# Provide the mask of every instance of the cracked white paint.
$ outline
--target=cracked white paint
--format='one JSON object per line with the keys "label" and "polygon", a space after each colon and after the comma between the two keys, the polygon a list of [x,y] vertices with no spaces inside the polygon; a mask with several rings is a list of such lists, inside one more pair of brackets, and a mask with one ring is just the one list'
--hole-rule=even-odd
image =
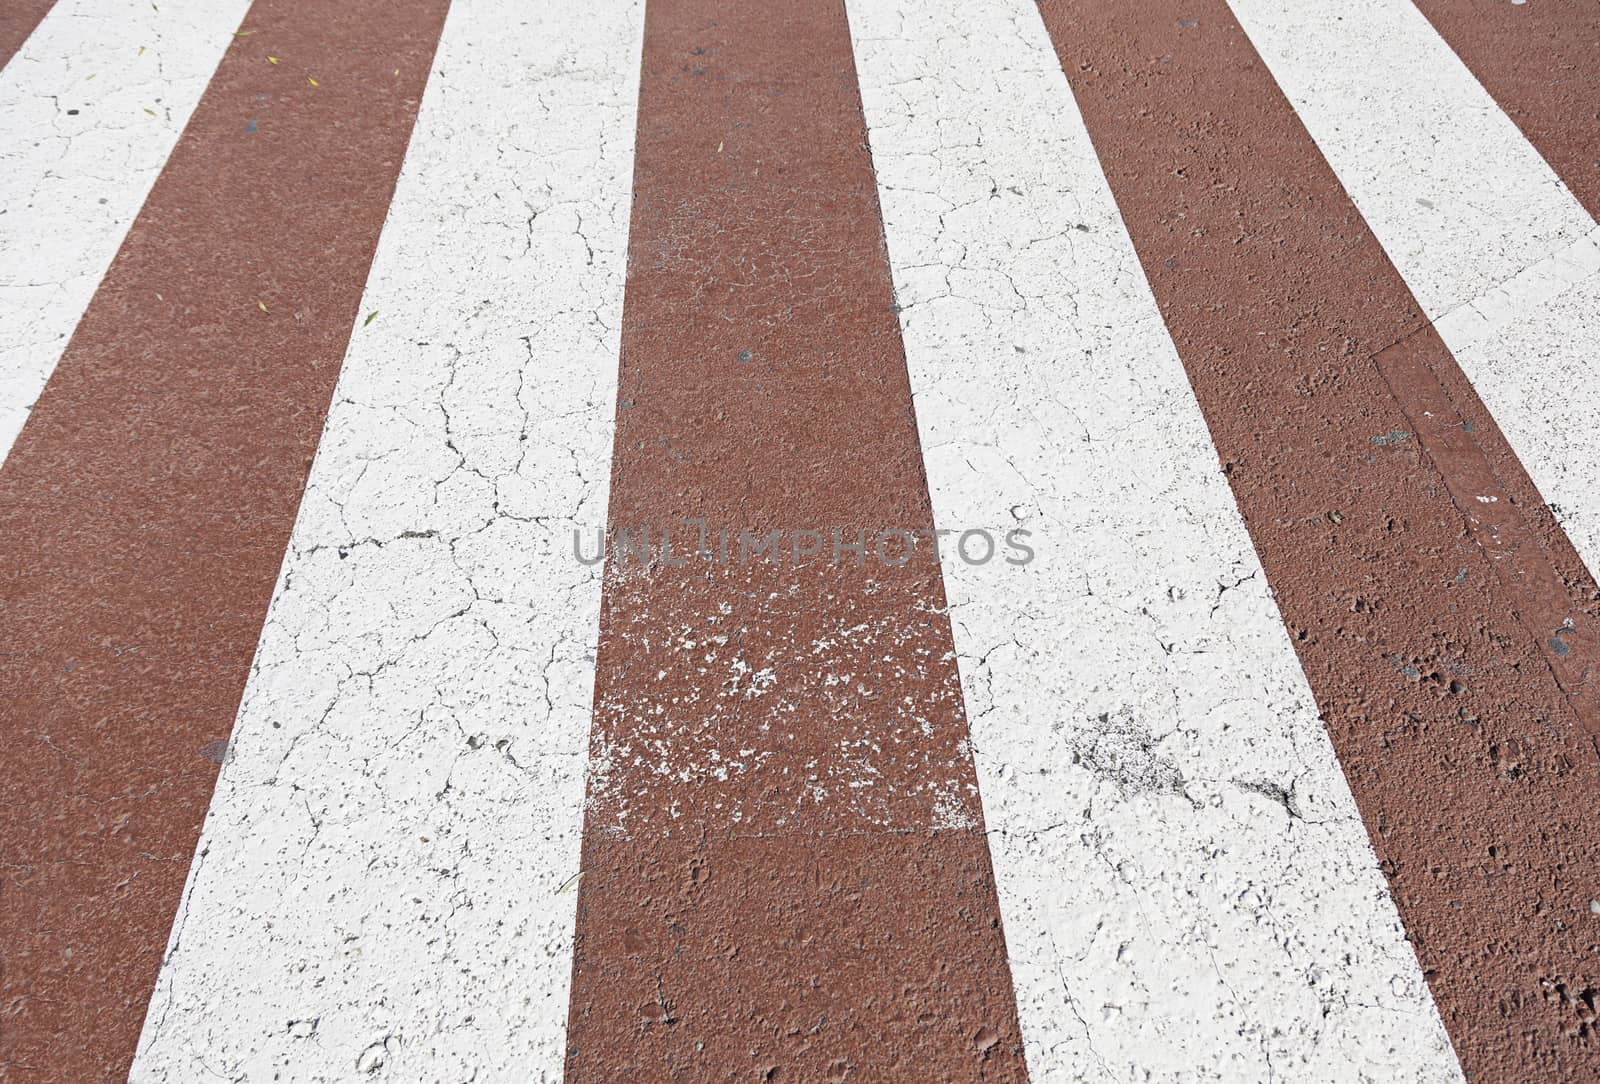
{"label": "cracked white paint", "polygon": [[529,6],[505,0],[458,0],[451,8],[366,291],[349,350],[147,1019],[131,1079],[137,1083],[209,1080],[558,1080],[562,1068],[600,575],[571,555],[571,531],[605,522],[643,7],[639,1]]}
{"label": "cracked white paint", "polygon": [[1600,569],[1600,459],[1592,454],[1600,422],[1600,228],[1409,0],[1356,0],[1333,7],[1309,6],[1289,0],[1229,0],[1239,21],[1346,189],[1476,390],[1591,571]]}
{"label": "cracked white paint", "polygon": [[0,74],[0,463],[5,458],[214,71],[249,5],[245,0],[168,0],[155,4],[106,4],[97,0],[59,0]]}
{"label": "cracked white paint", "polygon": [[1036,10],[1025,0],[851,0],[851,22],[936,519],[944,525],[1030,528],[1039,559],[1025,568],[946,562],[946,581],[1030,1070],[1037,1081],[1460,1081],[1459,1070],[1218,463],[1207,432]]}
{"label": "cracked white paint", "polygon": [[[1547,304],[1564,305],[1575,301],[1591,310],[1594,305],[1594,278],[1600,275],[1600,226],[1563,249],[1532,264],[1468,302],[1446,312],[1435,320],[1436,329],[1455,354],[1466,350],[1474,344],[1505,333],[1515,335],[1526,314],[1539,316],[1539,310]],[[1562,321],[1552,311],[1537,321],[1539,326],[1583,333],[1585,327]],[[1561,296],[1573,289],[1572,298]]]}

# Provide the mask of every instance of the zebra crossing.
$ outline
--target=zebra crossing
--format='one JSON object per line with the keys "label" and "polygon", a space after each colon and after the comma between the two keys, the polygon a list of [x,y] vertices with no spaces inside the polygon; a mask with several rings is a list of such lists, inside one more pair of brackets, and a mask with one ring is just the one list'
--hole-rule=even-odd
{"label": "zebra crossing", "polygon": [[[582,8],[471,0],[179,2],[126,11],[60,0],[26,24],[0,76],[0,366],[5,772],[4,1071],[19,1080],[1585,1080],[1592,1057],[1598,727],[1588,679],[1596,601],[1593,426],[1599,131],[1583,108],[1600,21],[1562,0],[1481,7],[1503,50],[1439,0],[1366,0],[1335,10],[1284,0],[1161,0],[1125,10],[1071,0],[718,6],[708,0],[609,0]],[[637,525],[673,540],[646,562],[585,562],[574,540]],[[1024,531],[1034,560],[961,560],[954,537]],[[704,541],[780,531],[779,560],[719,561]]]}

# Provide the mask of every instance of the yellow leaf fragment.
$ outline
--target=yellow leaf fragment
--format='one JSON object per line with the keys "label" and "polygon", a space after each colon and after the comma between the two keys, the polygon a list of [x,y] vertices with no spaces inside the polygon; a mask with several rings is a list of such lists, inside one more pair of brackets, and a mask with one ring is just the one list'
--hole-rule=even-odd
{"label": "yellow leaf fragment", "polygon": [[264,313],[268,313],[269,311],[267,305],[262,301],[258,300],[257,304],[260,311]]}
{"label": "yellow leaf fragment", "polygon": [[316,79],[308,76],[307,80],[309,84],[315,87],[321,86]]}
{"label": "yellow leaf fragment", "polygon": [[279,58],[270,55],[266,58],[269,63],[275,65],[279,64]]}

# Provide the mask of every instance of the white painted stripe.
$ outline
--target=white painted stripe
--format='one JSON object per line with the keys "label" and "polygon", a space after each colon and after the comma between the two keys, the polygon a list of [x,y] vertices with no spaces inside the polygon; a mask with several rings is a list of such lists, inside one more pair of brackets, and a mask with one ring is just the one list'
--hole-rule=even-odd
{"label": "white painted stripe", "polygon": [[1230,0],[1237,17],[1337,175],[1460,364],[1590,569],[1600,569],[1600,459],[1592,454],[1600,407],[1600,228],[1409,0],[1354,0],[1331,8],[1282,0]]}
{"label": "white painted stripe", "polygon": [[1027,568],[947,562],[945,573],[1030,1070],[1036,1081],[1341,1080],[1460,1081],[1459,1070],[1214,453],[1207,431],[1036,10],[1027,0],[852,0],[852,25],[936,520],[944,526],[1028,527],[1039,557]]}
{"label": "white painted stripe", "polygon": [[246,0],[164,0],[159,4],[106,4],[97,0],[59,0],[0,74],[0,463],[4,460],[62,354],[73,331],[183,129],[248,7]]}
{"label": "white painted stripe", "polygon": [[600,580],[572,556],[572,526],[604,523],[613,420],[642,13],[640,0],[531,6],[506,0],[458,0],[450,12],[358,320],[145,1027],[131,1079],[144,1082],[216,1079],[347,1081],[384,1064],[387,1080],[559,1080],[563,1062],[575,893],[559,891],[577,870]]}

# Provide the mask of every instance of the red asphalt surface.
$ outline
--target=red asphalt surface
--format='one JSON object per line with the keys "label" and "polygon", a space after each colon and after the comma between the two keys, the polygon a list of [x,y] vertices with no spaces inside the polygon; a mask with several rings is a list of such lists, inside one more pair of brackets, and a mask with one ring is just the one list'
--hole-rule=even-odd
{"label": "red asphalt surface", "polygon": [[[933,525],[845,10],[841,4],[650,0],[646,17],[609,522],[695,546],[696,528],[785,532],[777,559],[725,563],[609,560],[604,580],[566,1064],[571,1080],[724,1079],[754,1063],[759,1079],[1026,1080],[1026,1068],[939,564],[925,541],[900,565],[827,561],[834,539]],[[1591,681],[1599,587],[1222,0],[1155,0],[1138,6],[1043,0],[1038,6],[1190,381],[1462,1069],[1473,1083],[1600,1080],[1593,1043],[1600,961],[1589,908],[1600,854],[1600,686]],[[125,1079],[320,431],[449,2],[256,1],[89,309],[0,475],[0,685],[6,697],[0,1062],[5,1080]],[[1589,211],[1600,214],[1600,7],[1418,0],[1418,6]],[[0,60],[13,54],[49,6],[30,2],[0,11]],[[882,1054],[868,1072],[838,1053],[837,1035]],[[797,561],[794,531],[818,531],[818,552]]]}
{"label": "red asphalt surface", "polygon": [[[591,757],[592,770],[579,899],[567,1070],[570,1080],[705,1078],[747,1059],[805,1080],[843,1079],[853,1066],[840,1052],[868,1047],[885,1053],[875,1070],[902,1079],[1022,1079],[1026,1074],[939,568],[926,542],[903,568],[815,556],[796,566],[790,533],[788,558],[748,563],[631,566],[613,558],[604,585]],[[680,519],[704,519],[709,531],[819,531],[826,546],[891,529],[933,528],[845,13],[838,3],[720,5],[706,0],[656,1],[647,11],[609,522],[617,529],[671,526],[681,552],[699,539]],[[718,751],[753,750],[748,762],[716,775]],[[740,664],[772,681],[727,685]],[[672,1022],[640,1042],[640,1021]]]}

